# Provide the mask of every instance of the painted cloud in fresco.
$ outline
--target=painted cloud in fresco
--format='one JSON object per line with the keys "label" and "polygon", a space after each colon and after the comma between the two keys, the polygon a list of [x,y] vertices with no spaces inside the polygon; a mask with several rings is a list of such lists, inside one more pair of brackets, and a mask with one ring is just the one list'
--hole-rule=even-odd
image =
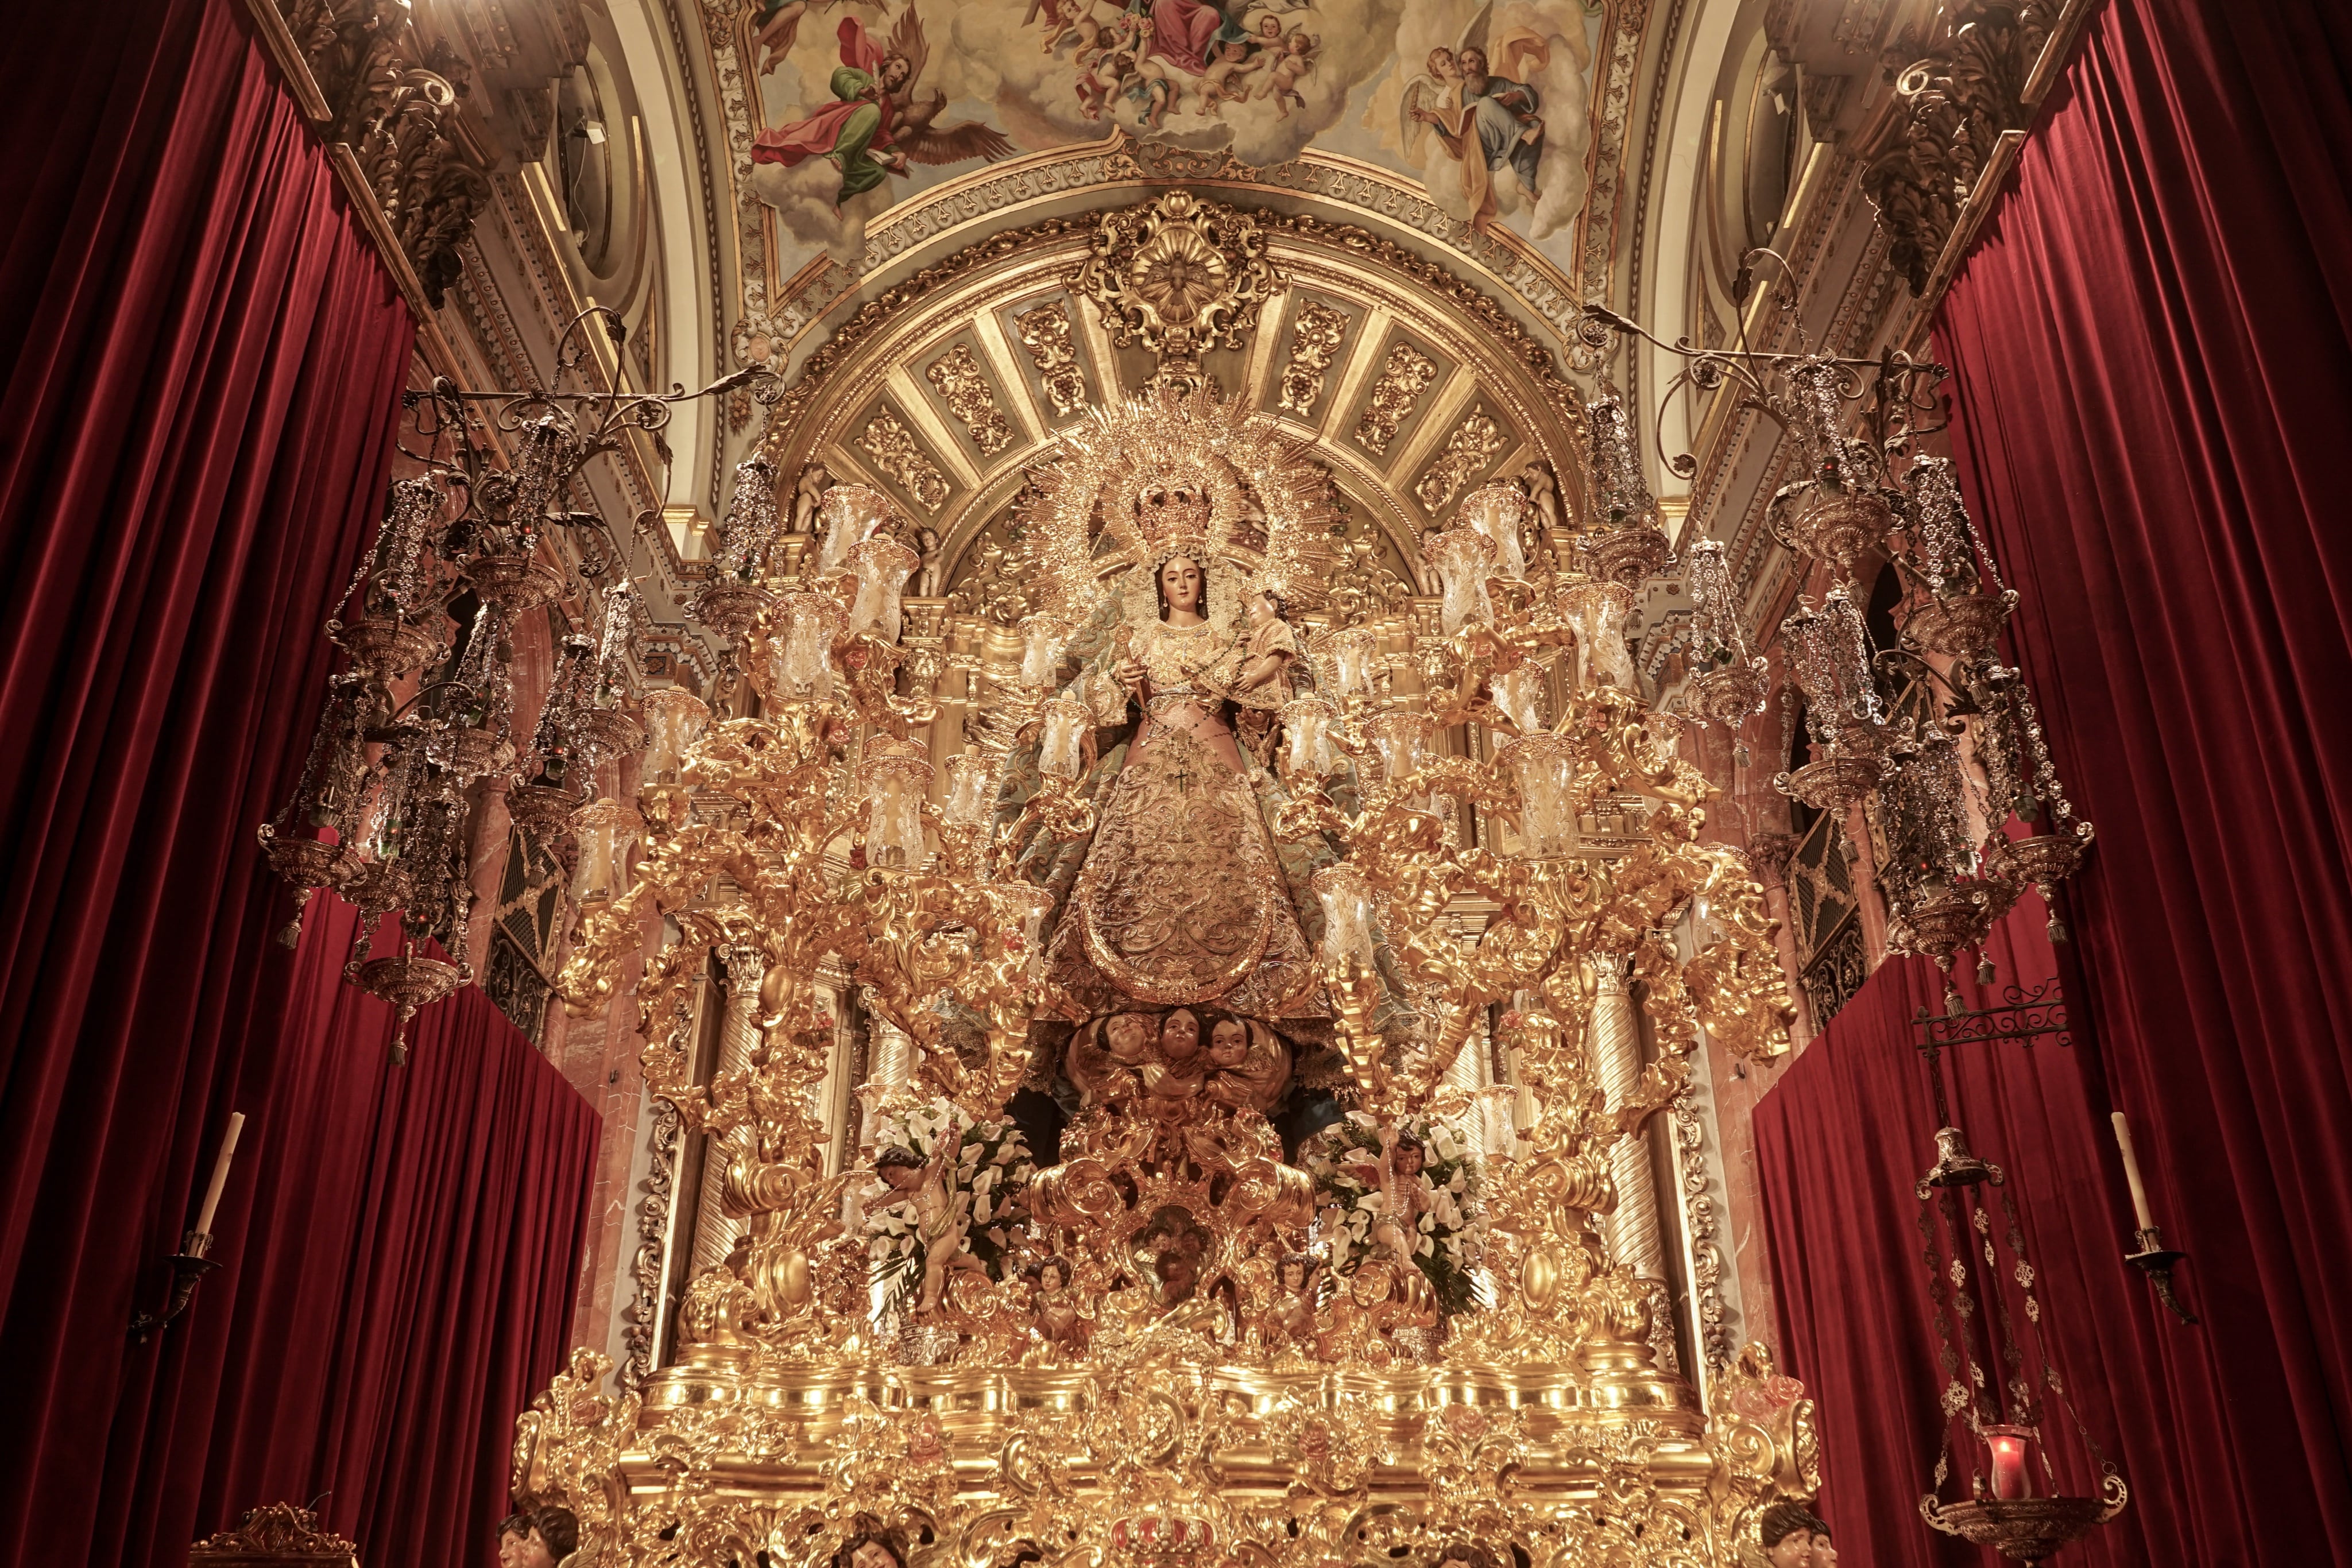
{"label": "painted cloud in fresco", "polygon": [[[1157,0],[1148,15],[1128,14],[1104,1],[1065,0],[1060,11],[1034,0],[973,0],[955,10],[954,47],[941,65],[950,97],[993,104],[1012,140],[1027,149],[1101,139],[1116,123],[1144,138],[1202,151],[1230,150],[1241,162],[1257,166],[1284,162],[1339,120],[1350,91],[1384,68],[1402,0],[1320,0],[1313,5],[1232,4],[1222,10],[1199,0]],[[1069,16],[1070,23],[1047,48],[1047,13]]]}
{"label": "painted cloud in fresco", "polygon": [[1415,171],[1444,210],[1480,227],[1507,221],[1539,240],[1570,225],[1586,196],[1591,47],[1585,0],[1142,0],[1131,9],[1112,0],[756,0],[748,21],[764,125],[755,140],[751,185],[796,246],[855,262],[868,222],[915,191],[1019,152],[1097,140],[1121,126],[1141,138],[1269,165],[1295,156],[1312,141]]}
{"label": "painted cloud in fresco", "polygon": [[[1589,74],[1592,54],[1587,7],[1574,0],[1512,0],[1490,5],[1470,0],[1422,0],[1409,7],[1392,37],[1398,68],[1372,89],[1360,125],[1376,134],[1384,152],[1419,172],[1433,201],[1456,218],[1481,225],[1524,214],[1527,232],[1538,241],[1570,225],[1583,205],[1589,183],[1585,160],[1590,140]],[[1463,64],[1474,50],[1486,58],[1483,85]]]}

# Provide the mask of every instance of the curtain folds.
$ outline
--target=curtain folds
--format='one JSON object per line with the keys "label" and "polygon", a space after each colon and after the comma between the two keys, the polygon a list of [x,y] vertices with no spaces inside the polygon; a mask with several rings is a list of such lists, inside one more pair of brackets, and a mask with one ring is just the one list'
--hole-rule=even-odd
{"label": "curtain folds", "polygon": [[[1990,1554],[1934,1534],[1916,1511],[1946,1436],[1938,1396],[1944,1383],[1924,1263],[1915,1184],[1936,1159],[1935,1115],[1916,1021],[1920,1011],[1942,1012],[1941,977],[1929,960],[1895,957],[1883,965],[1758,1105],[1754,1131],[1783,1367],[1820,1400],[1824,1491],[1822,1507],[1844,1560],[1885,1568],[2000,1562]],[[2198,1447],[2180,1451],[2171,1409],[2183,1402],[2210,1412],[2219,1392],[2210,1381],[2163,1387],[2147,1371],[2174,1323],[2124,1261],[2131,1213],[2101,1126],[2094,1041],[2077,1026],[2073,1045],[1973,1044],[1942,1055],[1951,1113],[1976,1155],[2001,1167],[2021,1209],[2046,1319],[2047,1343],[2086,1431],[2134,1488],[2130,1507],[2069,1555],[2081,1563],[2189,1563],[2176,1551],[2186,1498],[2199,1487]],[[1990,940],[2000,979],[1988,989],[1963,973],[1955,981],[1971,1009],[1997,1003],[2007,986],[2035,986],[2060,974],[2040,903],[2029,893]],[[2084,1496],[2095,1483],[2084,1448],[2063,1413],[2053,1409],[2043,1429],[2067,1490]],[[1950,1499],[1962,1496],[1969,1457],[1955,1451]]]}
{"label": "curtain folds", "polygon": [[[2352,966],[2351,585],[2340,549],[2342,455],[2352,412],[2352,10],[2308,0],[2238,6],[2197,0],[2110,0],[2023,149],[2013,183],[1942,306],[1937,356],[1955,368],[1955,445],[1969,497],[2024,603],[2011,634],[2036,691],[2061,773],[2099,841],[2066,896],[2076,941],[2068,996],[2093,1032],[2071,1057],[2005,1061],[1981,1091],[1988,1156],[2060,1181],[2050,1221],[2074,1227],[2074,1249],[2042,1240],[2053,1312],[2091,1311],[2101,1331],[2066,1366],[2085,1406],[2102,1398],[2135,1501],[2084,1559],[2129,1549],[2154,1563],[2352,1562],[2352,1085],[2342,985]],[[1925,1562],[1907,1504],[1919,1481],[1916,1446],[1874,1452],[1918,1416],[1904,1347],[1874,1342],[1856,1301],[1874,1257],[1895,1290],[1916,1251],[1898,1232],[1918,1127],[1906,1124],[1904,1158],[1861,1169],[1874,1115],[1896,1115],[1895,972],[1882,972],[1766,1100],[1758,1122],[1791,1370],[1821,1388],[1840,1538],[1864,1531],[1865,1561]],[[2155,1312],[2118,1260],[2132,1223],[2105,1114],[2127,1111],[2165,1241],[2191,1254],[2179,1278],[2202,1327]]]}
{"label": "curtain folds", "polygon": [[[386,1019],[334,986],[329,942],[295,957],[269,940],[289,907],[252,840],[297,776],[333,653],[320,633],[380,507],[414,329],[390,277],[232,0],[132,0],[98,26],[58,20],[24,31],[0,117],[0,1564],[171,1563],[247,1505],[332,1490],[326,1518],[366,1542],[370,1568],[469,1559],[503,1492],[505,1428],[525,1390],[557,1365],[586,1199],[593,1113],[478,995],[436,1009],[404,1077],[383,1064]],[[157,1304],[229,1111],[251,1117],[215,1228],[215,1271],[187,1318],[142,1346],[125,1332],[133,1311]]]}

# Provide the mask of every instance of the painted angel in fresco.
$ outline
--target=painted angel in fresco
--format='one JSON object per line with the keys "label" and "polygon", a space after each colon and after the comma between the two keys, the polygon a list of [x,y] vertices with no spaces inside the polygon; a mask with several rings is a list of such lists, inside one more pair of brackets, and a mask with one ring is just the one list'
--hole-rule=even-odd
{"label": "painted angel in fresco", "polygon": [[761,52],[757,68],[760,75],[769,75],[785,59],[796,38],[800,23],[811,10],[824,10],[840,4],[842,0],[755,0],[751,19],[754,46]]}
{"label": "painted angel in fresco", "polygon": [[841,62],[829,81],[835,101],[800,121],[756,133],[752,161],[791,168],[812,158],[831,158],[842,170],[835,206],[917,164],[945,165],[977,158],[994,160],[1015,151],[1005,136],[982,122],[971,120],[943,127],[934,124],[946,103],[945,92],[934,88],[928,98],[917,98],[913,89],[928,59],[928,47],[917,9],[910,5],[895,25],[887,46],[877,42],[856,17],[845,18],[838,30]]}
{"label": "painted angel in fresco", "polygon": [[[1407,84],[1400,108],[1406,160],[1421,169],[1433,196],[1454,195],[1471,227],[1483,231],[1492,224],[1508,193],[1514,206],[1537,201],[1538,169],[1546,133],[1539,95],[1526,78],[1551,57],[1549,43],[1530,29],[1512,29],[1490,45],[1486,38],[1491,8],[1480,12],[1456,49],[1434,49],[1426,59],[1426,72]],[[1441,191],[1441,180],[1459,181],[1454,193]]]}

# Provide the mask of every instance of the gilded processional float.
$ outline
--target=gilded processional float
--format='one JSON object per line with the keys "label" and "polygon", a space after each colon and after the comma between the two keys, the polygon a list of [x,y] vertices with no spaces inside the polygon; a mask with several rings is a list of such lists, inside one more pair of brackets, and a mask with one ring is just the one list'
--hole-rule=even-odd
{"label": "gilded processional float", "polygon": [[[671,690],[646,698],[651,746],[635,812],[606,801],[581,815],[584,883],[619,884],[610,861],[631,831],[643,848],[630,885],[588,904],[563,988],[583,1005],[616,995],[653,909],[678,933],[637,981],[649,1087],[709,1142],[740,1239],[685,1289],[668,1362],[624,1395],[586,1349],[519,1423],[516,1492],[580,1515],[584,1563],[992,1568],[1010,1564],[1724,1564],[1752,1559],[1762,1509],[1816,1490],[1810,1401],[1754,1346],[1697,1396],[1655,1355],[1651,1289],[1612,1258],[1600,1225],[1617,1201],[1611,1152],[1685,1086],[1702,1032],[1742,1058],[1783,1051],[1788,998],[1760,892],[1740,853],[1699,837],[1710,789],[1637,695],[1622,629],[1641,561],[1664,544],[1641,515],[1534,550],[1530,499],[1508,482],[1473,490],[1425,547],[1444,603],[1386,646],[1362,628],[1309,630],[1334,574],[1327,475],[1269,421],[1224,402],[1184,367],[1064,434],[1023,501],[1046,607],[1023,621],[1021,679],[934,792],[928,697],[900,680],[899,591],[915,565],[880,491],[842,483],[823,495],[820,538],[779,549],[768,477],[748,474],[697,613],[731,637],[741,716]],[[835,1040],[808,978],[830,964],[912,1048],[908,1071],[867,1103],[874,1153],[831,1168],[814,1092]],[[756,960],[759,1041],[740,1068],[694,1082],[685,997],[717,949]],[[1587,1031],[1601,986],[1632,983],[1658,1047],[1631,1092],[1605,1096]],[[1031,1149],[1004,1109],[1025,1082],[1070,1108],[1052,1164]],[[1513,1064],[1507,1087],[1466,1090],[1447,1069],[1487,1029]],[[1493,739],[1482,756],[1444,755],[1433,737],[1469,723]],[[1497,1154],[1469,1127],[1502,1098],[1513,1130]],[[1339,1107],[1316,1128],[1276,1114],[1307,1092]],[[1486,912],[1475,941],[1447,917],[1465,902]],[[1465,807],[1494,828],[1463,842]]]}

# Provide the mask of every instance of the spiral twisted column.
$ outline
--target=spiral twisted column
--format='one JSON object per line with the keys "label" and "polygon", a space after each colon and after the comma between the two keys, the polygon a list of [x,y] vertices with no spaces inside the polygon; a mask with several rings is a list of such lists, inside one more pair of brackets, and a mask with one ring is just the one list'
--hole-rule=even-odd
{"label": "spiral twisted column", "polygon": [[[725,1002],[715,1075],[745,1069],[760,1039],[758,1014],[760,991],[764,970],[755,947],[738,946],[726,949]],[[698,1274],[723,1263],[740,1232],[742,1221],[725,1213],[721,1196],[726,1161],[716,1143],[707,1143],[698,1191],[692,1272]]]}
{"label": "spiral twisted column", "polygon": [[[1610,1155],[1619,1200],[1614,1213],[1604,1218],[1604,1229],[1613,1259],[1643,1278],[1664,1278],[1664,1267],[1656,1195],[1646,1140],[1639,1137],[1619,1141]],[[1640,1034],[1633,998],[1625,982],[1623,959],[1605,954],[1595,960],[1596,994],[1590,1037],[1609,1110],[1622,1106],[1633,1093],[1642,1068]]]}

